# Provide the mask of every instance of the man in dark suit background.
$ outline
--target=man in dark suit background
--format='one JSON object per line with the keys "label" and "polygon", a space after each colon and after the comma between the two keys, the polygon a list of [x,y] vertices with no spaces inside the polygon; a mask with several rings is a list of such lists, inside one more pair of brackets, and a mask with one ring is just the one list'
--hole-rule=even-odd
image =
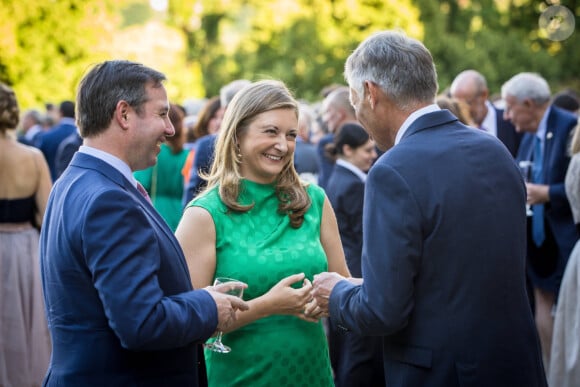
{"label": "man in dark suit background", "polygon": [[541,342],[545,365],[549,365],[553,327],[553,310],[566,264],[577,239],[577,234],[570,206],[565,191],[565,177],[571,158],[569,148],[572,134],[577,122],[577,117],[572,113],[551,105],[551,93],[548,83],[540,75],[532,73],[519,73],[502,85],[502,96],[506,104],[505,117],[511,121],[519,133],[524,133],[517,157],[518,162],[532,161],[533,165],[530,181],[526,184],[527,192],[527,202],[531,205],[533,213],[528,222],[527,265],[527,272],[533,286],[535,305],[535,319]]}
{"label": "man in dark suit background", "polygon": [[43,133],[39,140],[40,145],[39,146],[47,161],[53,182],[58,178],[55,161],[57,150],[62,141],[69,136],[75,133],[77,129],[75,121],[75,106],[73,101],[63,101],[59,107],[60,120],[54,127]]}
{"label": "man in dark suit background", "polygon": [[319,140],[317,147],[317,152],[319,163],[319,168],[318,185],[325,189],[332,172],[334,165],[334,161],[328,158],[325,153],[326,145],[333,142],[335,133],[342,125],[348,122],[357,122],[355,113],[349,101],[349,89],[345,86],[338,86],[326,96],[322,103],[321,112],[322,120],[329,132]]}
{"label": "man in dark suit background", "polygon": [[365,189],[363,221],[362,285],[333,273],[322,273],[314,278],[314,295],[319,308],[329,308],[330,317],[342,326],[359,334],[382,336],[386,384],[390,386],[546,386],[539,344],[525,289],[525,187],[518,168],[506,148],[491,136],[462,124],[450,113],[434,104],[437,91],[437,76],[431,54],[420,42],[396,32],[387,31],[374,34],[362,43],[347,60],[345,73],[357,117],[384,153],[369,171]]}
{"label": "man in dark suit background", "polygon": [[153,207],[144,190],[133,177],[132,172],[154,165],[162,143],[175,132],[168,116],[169,104],[163,83],[165,76],[157,71],[129,61],[110,61],[98,64],[81,81],[77,98],[80,132],[84,142],[51,192],[42,228],[40,246],[41,275],[53,350],[45,386],[198,386],[207,384],[201,344],[216,331],[227,328],[235,317],[236,309],[247,309],[247,304],[235,297],[220,293],[211,288],[193,290],[184,255],[172,231]]}
{"label": "man in dark suit background", "polygon": [[23,114],[21,122],[21,131],[17,138],[19,142],[30,146],[39,147],[39,141],[44,131],[42,124],[42,118],[41,114],[38,110],[34,109],[29,109]]}
{"label": "man in dark suit background", "polygon": [[457,75],[453,81],[449,90],[452,97],[463,100],[469,106],[469,110],[472,118],[477,127],[498,138],[508,149],[514,158],[517,154],[518,149],[521,139],[521,134],[517,133],[514,127],[509,120],[505,120],[503,116],[503,110],[496,107],[489,101],[489,91],[485,77],[480,73],[474,70],[465,70]]}

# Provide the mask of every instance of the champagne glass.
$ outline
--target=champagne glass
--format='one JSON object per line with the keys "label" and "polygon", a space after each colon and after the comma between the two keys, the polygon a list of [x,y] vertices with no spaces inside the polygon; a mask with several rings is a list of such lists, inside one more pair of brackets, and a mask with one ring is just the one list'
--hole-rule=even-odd
{"label": "champagne glass", "polygon": [[[521,160],[523,161],[519,161],[518,165],[520,169],[522,176],[524,179],[525,183],[529,183],[531,181],[531,177],[533,165],[533,162],[529,160]],[[526,203],[526,215],[529,217],[533,215],[533,213],[530,205]]]}
{"label": "champagne glass", "polygon": [[[230,278],[224,277],[217,277],[215,280],[213,285],[216,291],[242,298],[244,287],[245,289],[245,284],[238,280]],[[222,333],[223,332],[219,331],[216,338],[213,342],[206,343],[204,347],[212,351],[222,353],[229,353],[232,349],[222,343]]]}

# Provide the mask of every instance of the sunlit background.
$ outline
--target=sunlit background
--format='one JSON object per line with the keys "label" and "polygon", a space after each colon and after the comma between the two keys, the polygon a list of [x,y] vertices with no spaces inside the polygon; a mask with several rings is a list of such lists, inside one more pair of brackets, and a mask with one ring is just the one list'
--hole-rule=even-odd
{"label": "sunlit background", "polygon": [[[178,103],[217,94],[220,86],[236,78],[275,78],[283,80],[294,90],[297,97],[312,101],[319,99],[321,88],[333,83],[343,83],[343,61],[362,39],[377,30],[396,28],[423,41],[433,54],[438,69],[440,88],[444,89],[458,72],[467,68],[476,68],[487,77],[492,92],[498,92],[500,84],[519,71],[537,71],[547,78],[555,91],[568,86],[580,89],[580,47],[577,30],[580,3],[576,1],[548,2],[521,0],[384,0],[45,0],[1,0],[0,6],[0,80],[14,87],[23,108],[42,107],[44,103],[73,99],[78,81],[91,65],[104,59],[121,58],[140,62],[164,72],[169,79],[166,85],[171,99]],[[568,38],[556,42],[539,24],[539,18],[550,6],[555,4],[567,7],[573,16],[576,26]]]}

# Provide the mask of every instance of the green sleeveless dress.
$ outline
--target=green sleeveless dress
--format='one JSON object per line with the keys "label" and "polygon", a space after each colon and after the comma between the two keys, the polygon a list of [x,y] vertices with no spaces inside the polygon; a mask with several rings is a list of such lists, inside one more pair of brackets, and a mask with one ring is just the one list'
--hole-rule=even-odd
{"label": "green sleeveless dress", "polygon": [[[324,198],[324,191],[316,185],[311,185],[306,189],[313,202],[301,227],[297,229],[291,228],[288,216],[277,214],[278,202],[273,185],[265,185],[243,180],[239,202],[245,204],[256,203],[252,210],[242,213],[230,212],[219,197],[217,187],[192,201],[189,206],[199,206],[209,211],[216,226],[216,276],[235,278],[249,284],[243,295],[244,300],[250,300],[264,294],[282,279],[293,274],[304,272],[310,280],[316,274],[327,270],[327,259],[320,241],[320,228]],[[326,336],[321,322],[315,323],[307,322],[293,316],[277,315],[258,320],[235,331],[223,335],[223,343],[232,349],[231,353],[223,354],[205,350],[209,386],[334,386],[333,382]]]}

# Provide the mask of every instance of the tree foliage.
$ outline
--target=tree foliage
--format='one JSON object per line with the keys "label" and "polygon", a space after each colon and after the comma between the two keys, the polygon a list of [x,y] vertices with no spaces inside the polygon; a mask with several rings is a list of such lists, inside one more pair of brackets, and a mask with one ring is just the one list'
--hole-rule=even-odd
{"label": "tree foliage", "polygon": [[88,65],[105,54],[101,41],[113,32],[109,0],[62,0],[56,1],[34,0],[18,1],[0,0],[0,80],[12,85],[17,93],[21,105],[26,106],[37,105],[45,101],[53,101],[55,97],[63,99],[74,96],[75,87]]}
{"label": "tree foliage", "polygon": [[[538,72],[548,80],[556,89],[569,85],[580,85],[580,55],[577,49],[580,43],[577,32],[563,42],[557,42],[547,39],[540,29],[539,22],[540,14],[550,5],[542,2],[522,0],[447,0],[436,2],[430,0],[415,0],[422,12],[421,20],[425,27],[424,43],[431,50],[438,68],[440,84],[443,88],[449,85],[456,74],[462,70],[471,68],[480,71],[486,76],[490,89],[497,92],[505,81],[518,72],[527,71]],[[563,1],[562,4],[572,10],[575,15],[579,15],[576,1]],[[576,16],[576,27],[580,20]]]}
{"label": "tree foliage", "polygon": [[[169,76],[168,91],[173,100],[216,95],[222,85],[236,78],[276,78],[285,81],[299,98],[315,100],[324,86],[334,83],[344,83],[343,74],[344,61],[359,42],[376,30],[399,29],[423,41],[432,52],[438,71],[441,90],[446,88],[457,73],[468,68],[478,69],[487,77],[490,88],[497,92],[502,83],[519,71],[535,71],[541,73],[557,89],[567,85],[580,87],[580,42],[576,31],[566,40],[559,42],[549,40],[538,24],[539,15],[552,3],[527,0],[191,0],[170,0],[167,12],[161,13],[151,10],[144,0],[0,0],[0,80],[14,86],[22,106],[38,105],[43,102],[73,98],[77,82],[90,64],[107,58],[125,58],[139,61],[165,72]],[[580,14],[578,0],[568,0],[558,3],[569,8],[576,15]],[[576,17],[576,29],[580,28],[580,20]]]}

